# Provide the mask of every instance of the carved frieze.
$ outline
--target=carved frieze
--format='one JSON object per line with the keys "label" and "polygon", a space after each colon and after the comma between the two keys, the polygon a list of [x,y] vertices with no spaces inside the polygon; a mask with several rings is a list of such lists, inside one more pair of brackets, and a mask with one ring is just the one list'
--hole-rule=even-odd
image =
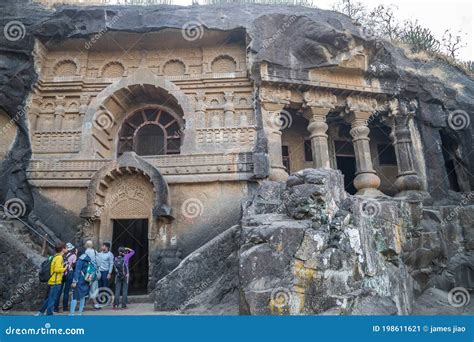
{"label": "carved frieze", "polygon": [[260,90],[260,101],[265,103],[288,104],[290,103],[291,95],[291,91],[282,86],[265,85]]}
{"label": "carved frieze", "polygon": [[306,107],[315,107],[327,109],[329,110],[334,108],[337,102],[337,97],[332,93],[328,91],[314,90],[314,89],[303,93],[304,105]]}
{"label": "carved frieze", "polygon": [[347,105],[349,110],[355,112],[370,112],[370,113],[374,112],[377,108],[377,103],[376,99],[370,97],[362,96],[350,96],[346,98]]}
{"label": "carved frieze", "polygon": [[[184,155],[172,155],[149,157],[143,157],[146,161],[154,166],[165,176],[190,175],[201,175],[232,172],[233,173],[251,173],[253,169],[252,153],[248,152],[242,153],[214,154]],[[91,159],[87,160],[69,160],[37,159],[31,161],[28,168],[27,173],[28,178],[34,182],[42,181],[45,186],[50,180],[61,180],[74,182],[80,180],[88,181],[92,178],[96,171],[108,164],[112,160],[108,159],[95,160]]]}

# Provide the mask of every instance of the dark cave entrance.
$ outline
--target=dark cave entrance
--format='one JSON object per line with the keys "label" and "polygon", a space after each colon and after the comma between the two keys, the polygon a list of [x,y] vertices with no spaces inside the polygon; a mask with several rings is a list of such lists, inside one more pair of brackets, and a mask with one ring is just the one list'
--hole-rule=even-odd
{"label": "dark cave entrance", "polygon": [[455,139],[442,130],[440,130],[441,144],[441,148],[443,156],[445,170],[447,175],[447,179],[449,184],[449,189],[453,191],[459,192],[461,191],[461,187],[458,176],[462,169],[460,159],[457,155],[458,145]]}
{"label": "dark cave entrance", "polygon": [[128,295],[139,295],[147,293],[149,267],[148,248],[148,219],[121,219],[113,221],[113,234],[112,251],[115,257],[118,255],[118,248],[122,246],[131,248],[135,251],[135,255],[130,260],[129,267],[130,273],[129,288]]}
{"label": "dark cave entrance", "polygon": [[345,189],[349,194],[354,195],[357,191],[353,184],[356,172],[356,161],[353,147],[352,142],[348,141],[334,141],[335,152],[337,168],[343,173],[344,177],[344,185]]}

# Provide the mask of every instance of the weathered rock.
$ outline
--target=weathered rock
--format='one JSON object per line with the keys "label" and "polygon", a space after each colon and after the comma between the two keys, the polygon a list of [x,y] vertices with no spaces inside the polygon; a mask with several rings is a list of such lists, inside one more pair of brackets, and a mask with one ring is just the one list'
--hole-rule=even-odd
{"label": "weathered rock", "polygon": [[152,296],[154,300],[156,310],[180,310],[185,312],[189,309],[198,310],[206,310],[207,314],[218,313],[225,309],[226,314],[237,314],[239,306],[238,275],[238,261],[237,256],[240,227],[234,226],[210,241],[200,248],[186,257],[177,268],[156,283]]}
{"label": "weathered rock", "polygon": [[[329,170],[312,170],[308,169],[290,176],[280,199],[288,216],[249,213],[243,218],[242,243],[240,250],[240,282],[245,309],[251,314],[406,314],[410,312],[413,299],[413,286],[411,278],[399,257],[404,239],[404,232],[402,228],[402,216],[397,202],[389,200],[372,200],[356,197],[347,197],[339,171]],[[258,193],[252,198],[259,198]]]}
{"label": "weathered rock", "polygon": [[47,287],[45,283],[40,283],[38,275],[41,262],[45,259],[38,254],[34,248],[27,246],[24,242],[24,238],[12,235],[4,226],[10,222],[0,221],[0,257],[2,261],[0,264],[0,273],[2,277],[0,284],[0,311],[7,312],[12,309],[19,310],[38,310],[46,295]]}

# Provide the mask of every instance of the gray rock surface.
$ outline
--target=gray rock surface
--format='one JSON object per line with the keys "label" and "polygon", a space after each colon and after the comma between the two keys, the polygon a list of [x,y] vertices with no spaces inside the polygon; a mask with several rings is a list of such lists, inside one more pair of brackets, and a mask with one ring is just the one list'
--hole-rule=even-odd
{"label": "gray rock surface", "polygon": [[39,255],[39,248],[29,237],[23,234],[17,234],[22,231],[17,224],[10,221],[0,221],[0,273],[2,281],[0,283],[0,313],[8,313],[11,309],[20,310],[38,310],[42,303],[46,295],[47,287],[45,283],[40,283],[38,276],[39,268],[44,258]]}
{"label": "gray rock surface", "polygon": [[185,258],[176,269],[157,282],[152,295],[154,299],[156,310],[177,310],[187,313],[204,311],[208,314],[238,314],[239,310],[238,269],[237,255],[240,230],[240,226],[235,226],[225,231]]}

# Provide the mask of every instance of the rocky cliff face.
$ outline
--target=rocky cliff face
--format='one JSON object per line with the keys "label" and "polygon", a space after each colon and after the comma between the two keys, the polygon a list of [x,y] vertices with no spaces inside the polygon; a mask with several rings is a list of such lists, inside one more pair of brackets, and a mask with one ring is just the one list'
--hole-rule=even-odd
{"label": "rocky cliff face", "polygon": [[[422,298],[420,305],[426,305],[426,296],[434,287],[446,291],[458,286],[470,289],[474,288],[473,261],[473,197],[452,197],[448,190],[439,130],[447,127],[447,116],[454,111],[464,111],[474,123],[474,79],[463,72],[439,61],[408,58],[403,49],[367,36],[345,16],[333,12],[299,7],[251,5],[194,6],[190,7],[161,6],[144,9],[137,7],[61,7],[52,11],[24,1],[5,1],[0,4],[0,27],[17,20],[25,26],[20,40],[9,40],[0,34],[0,108],[19,129],[8,156],[1,163],[0,204],[12,198],[20,198],[26,205],[25,215],[38,209],[25,175],[31,154],[26,113],[28,97],[37,78],[33,56],[35,39],[45,42],[90,37],[104,30],[119,32],[147,32],[170,28],[180,29],[191,20],[199,21],[206,29],[225,30],[245,30],[247,34],[251,77],[257,87],[260,83],[258,67],[261,62],[269,62],[269,73],[284,77],[289,83],[308,78],[308,68],[343,64],[355,45],[362,44],[371,51],[365,78],[378,78],[384,87],[392,89],[394,96],[417,99],[420,104],[415,119],[424,145],[418,148],[424,152],[430,193],[435,200],[434,207],[424,207],[419,202],[409,203],[388,199],[367,202],[360,198],[348,196],[343,192],[338,172],[305,171],[290,178],[287,183],[264,183],[244,207],[242,225],[213,240],[185,259],[175,271],[156,284],[168,297],[156,292],[156,308],[199,311],[199,305],[211,310],[228,303],[232,313],[271,314],[311,314],[424,313],[412,298]],[[468,172],[467,179],[474,188],[474,158],[469,158],[473,148],[473,127],[452,132],[460,143],[458,156]],[[17,251],[21,258],[31,261],[23,247],[10,239],[2,237],[1,253]],[[275,39],[273,34],[280,32],[283,21],[294,23]],[[10,261],[4,274],[15,275],[14,259]],[[57,213],[57,227],[51,227],[53,231],[61,231],[61,214]],[[255,151],[266,148],[260,140]],[[217,279],[212,269],[219,269],[221,274]],[[201,267],[208,262],[210,266],[203,273]],[[431,312],[446,312],[435,307]],[[122,20],[111,21],[118,14]],[[7,282],[9,290],[16,285]]]}
{"label": "rocky cliff face", "polygon": [[[474,285],[474,263],[472,249],[472,221],[463,214],[454,222],[441,226],[441,216],[451,208],[424,208],[420,202],[408,202],[388,198],[366,199],[345,194],[341,173],[336,170],[321,170],[307,169],[290,176],[287,182],[264,182],[258,190],[243,206],[242,226],[232,228],[186,258],[178,268],[157,283],[155,291],[155,305],[156,309],[179,310],[184,313],[222,313],[222,307],[226,307],[226,313],[269,315],[333,314],[338,315],[403,315],[415,313],[440,314],[454,314],[473,313],[473,307],[455,307],[448,300],[448,291],[457,287],[472,289]],[[473,207],[465,207],[462,212],[472,212]],[[435,305],[426,298],[431,298],[439,303]],[[241,297],[234,297],[238,291]],[[214,271],[219,269],[217,278]]]}

